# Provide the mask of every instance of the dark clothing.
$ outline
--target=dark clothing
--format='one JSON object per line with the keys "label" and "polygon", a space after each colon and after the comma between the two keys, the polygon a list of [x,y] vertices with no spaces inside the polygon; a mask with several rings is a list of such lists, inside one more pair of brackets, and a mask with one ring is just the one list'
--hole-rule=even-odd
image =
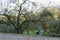
{"label": "dark clothing", "polygon": [[39,29],[36,33],[36,35],[39,35],[40,34],[40,30]]}

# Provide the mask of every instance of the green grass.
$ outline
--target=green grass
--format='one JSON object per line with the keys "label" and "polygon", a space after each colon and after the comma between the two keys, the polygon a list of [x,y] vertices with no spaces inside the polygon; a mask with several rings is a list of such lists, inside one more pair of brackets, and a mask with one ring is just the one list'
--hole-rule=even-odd
{"label": "green grass", "polygon": [[[23,35],[27,35],[35,36],[36,35],[36,31],[31,31],[30,29],[29,34],[27,34],[27,31],[24,32]],[[41,34],[38,35],[43,36]]]}
{"label": "green grass", "polygon": [[27,35],[33,35],[34,37],[35,33],[34,31],[29,31],[29,34],[27,34],[27,31],[23,31],[25,32],[22,34]]}

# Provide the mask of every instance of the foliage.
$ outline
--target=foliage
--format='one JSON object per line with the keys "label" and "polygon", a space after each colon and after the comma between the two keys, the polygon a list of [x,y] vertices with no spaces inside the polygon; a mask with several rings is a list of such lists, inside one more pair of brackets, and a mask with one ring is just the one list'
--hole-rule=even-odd
{"label": "foliage", "polygon": [[[22,7],[26,3],[26,1],[23,1],[24,2],[17,6],[19,7],[19,10],[14,9],[14,10],[11,11],[11,10],[10,11],[8,9],[4,9],[4,13],[0,15],[5,16],[7,19],[6,19],[8,21],[0,20],[0,22],[1,24],[5,24],[7,26],[3,27],[5,33],[7,31],[8,32],[8,30],[9,30],[9,32],[13,32],[14,31],[15,33],[20,33],[21,34],[27,33],[27,34],[34,34],[35,35],[35,32],[36,30],[40,30],[40,33],[41,35],[45,35],[45,36],[60,36],[60,22],[59,19],[57,20],[54,19],[54,14],[55,12],[52,12],[50,10],[48,10],[48,8],[43,9],[42,12],[36,12],[36,14],[34,13],[34,10],[28,11],[27,9],[25,9]],[[3,31],[2,29],[0,29],[0,32],[1,30]],[[11,25],[11,28],[10,27],[9,25]],[[59,18],[59,15],[58,15],[58,18]],[[14,14],[13,11],[14,11]],[[35,5],[34,3],[33,3]],[[36,16],[36,15],[38,15]],[[2,28],[2,26],[1,27]],[[5,28],[5,27],[7,27]],[[17,12],[16,12],[17,11]],[[16,12],[16,13],[15,12]],[[4,18],[3,19],[4,19]],[[7,24],[7,25],[6,24]],[[8,26],[9,26],[9,27]],[[12,27],[13,27],[13,28]],[[10,28],[10,29],[9,29]],[[12,28],[12,29],[11,28]],[[7,29],[7,30],[6,30]]]}

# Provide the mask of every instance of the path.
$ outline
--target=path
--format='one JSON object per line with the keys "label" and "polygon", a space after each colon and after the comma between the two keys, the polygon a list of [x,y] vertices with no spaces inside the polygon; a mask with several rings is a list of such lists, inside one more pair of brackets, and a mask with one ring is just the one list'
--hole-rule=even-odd
{"label": "path", "polygon": [[60,37],[47,37],[35,36],[36,37],[30,36],[26,36],[25,34],[25,36],[17,34],[0,34],[0,40],[60,40]]}

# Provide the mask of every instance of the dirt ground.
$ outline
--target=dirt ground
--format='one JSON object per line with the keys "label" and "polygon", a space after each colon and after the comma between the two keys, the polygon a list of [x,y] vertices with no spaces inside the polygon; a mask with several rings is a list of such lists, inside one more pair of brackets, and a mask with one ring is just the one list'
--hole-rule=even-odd
{"label": "dirt ground", "polygon": [[42,36],[44,37],[40,36],[29,36],[16,34],[6,34],[0,33],[0,40],[60,40],[60,37],[48,37]]}

